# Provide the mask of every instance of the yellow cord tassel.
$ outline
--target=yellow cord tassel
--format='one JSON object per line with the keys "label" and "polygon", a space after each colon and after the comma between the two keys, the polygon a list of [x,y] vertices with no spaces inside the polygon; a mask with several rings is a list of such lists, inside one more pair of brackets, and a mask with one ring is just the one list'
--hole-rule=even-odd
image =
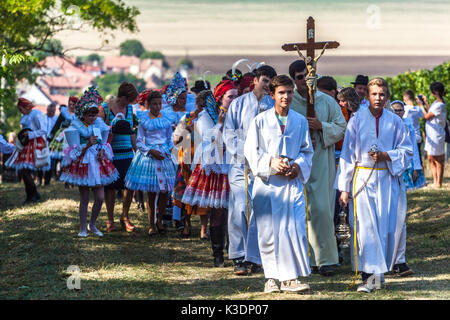
{"label": "yellow cord tassel", "polygon": [[[355,274],[352,283],[348,286],[347,290],[353,287],[356,282],[358,273],[357,254],[357,247],[356,228],[356,202],[354,197],[353,200],[353,205],[354,213],[353,211],[354,219],[354,235],[353,233],[354,241],[354,249],[355,269]],[[353,195],[355,195],[356,177],[359,169],[357,166],[353,180]]]}
{"label": "yellow cord tassel", "polygon": [[250,210],[248,194],[248,163],[246,159],[245,161],[245,168],[244,172],[245,180],[245,185],[246,199],[247,209],[246,207],[247,215],[247,229],[248,231],[250,215]]}
{"label": "yellow cord tassel", "polygon": [[308,214],[308,206],[306,190],[304,185],[303,184],[303,189],[305,198],[306,216],[306,231],[308,246],[308,257],[310,257],[310,251],[309,236],[308,219],[309,221]]}

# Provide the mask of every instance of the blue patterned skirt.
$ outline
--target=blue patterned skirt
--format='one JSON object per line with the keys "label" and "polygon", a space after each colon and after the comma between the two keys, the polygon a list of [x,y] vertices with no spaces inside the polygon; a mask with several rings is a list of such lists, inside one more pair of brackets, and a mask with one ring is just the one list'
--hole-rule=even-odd
{"label": "blue patterned skirt", "polygon": [[423,187],[426,186],[426,180],[424,176],[423,170],[417,170],[418,176],[417,180],[414,183],[412,176],[413,172],[413,168],[409,168],[404,172],[403,176],[403,180],[405,184],[407,191],[418,189]]}
{"label": "blue patterned skirt", "polygon": [[163,154],[170,155],[162,160],[157,160],[150,156],[145,154],[138,150],[135,155],[129,168],[125,178],[125,188],[132,190],[138,190],[146,192],[172,192],[175,183],[176,173],[176,167],[170,156],[171,152],[167,145],[159,145],[151,149],[156,149]]}

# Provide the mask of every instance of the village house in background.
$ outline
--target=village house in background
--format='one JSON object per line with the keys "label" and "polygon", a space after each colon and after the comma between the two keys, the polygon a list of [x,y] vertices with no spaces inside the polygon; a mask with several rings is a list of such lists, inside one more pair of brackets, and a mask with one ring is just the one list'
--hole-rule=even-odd
{"label": "village house in background", "polygon": [[110,73],[129,73],[146,81],[146,88],[156,88],[162,85],[165,76],[165,72],[162,59],[141,59],[131,56],[105,56],[102,62],[97,61],[89,62],[77,63],[75,57],[71,58],[64,58],[57,56],[50,56],[41,61],[35,69],[35,72],[39,75],[35,84],[23,83],[17,88],[17,95],[26,98],[35,103],[37,109],[45,113],[48,105],[53,102],[58,105],[66,104],[70,95],[78,94],[94,83],[95,83],[95,77]]}

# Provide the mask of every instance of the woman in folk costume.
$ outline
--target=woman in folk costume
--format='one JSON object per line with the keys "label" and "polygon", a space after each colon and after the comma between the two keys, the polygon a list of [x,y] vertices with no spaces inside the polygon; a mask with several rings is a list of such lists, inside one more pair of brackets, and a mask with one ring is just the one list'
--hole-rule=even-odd
{"label": "woman in folk costume", "polygon": [[[352,229],[352,261],[355,272],[361,271],[363,282],[356,291],[370,293],[382,282],[383,274],[391,270],[394,265],[406,212],[398,209],[398,200],[401,195],[401,180],[403,173],[407,168],[413,155],[413,146],[402,119],[384,108],[390,95],[387,82],[381,78],[374,78],[368,84],[369,108],[360,109],[349,121],[347,126],[335,183],[337,189],[341,191],[340,202],[343,207],[349,205],[349,222]],[[375,282],[375,288],[372,281],[379,279],[379,283]]]}
{"label": "woman in folk costume", "polygon": [[[178,229],[182,230],[181,237],[186,238],[190,236],[190,217],[186,212],[192,213],[192,209],[181,201],[185,191],[187,182],[192,172],[191,166],[195,152],[195,145],[194,141],[195,135],[195,124],[198,119],[198,116],[203,109],[206,103],[206,99],[208,91],[204,90],[197,95],[196,100],[196,104],[197,108],[193,111],[185,113],[178,123],[173,133],[173,137],[176,149],[178,149],[178,162],[175,185],[172,195],[173,201],[173,216],[172,218],[175,222]],[[195,214],[200,215],[202,224],[201,233],[200,235],[201,239],[207,239],[206,233],[207,215],[204,219],[202,216],[207,214],[207,211],[199,210],[195,210]],[[188,219],[187,224],[185,219]]]}
{"label": "woman in folk costume", "polygon": [[169,85],[166,92],[166,98],[167,106],[161,110],[163,117],[168,118],[171,122],[174,128],[179,122],[182,117],[188,112],[193,111],[192,109],[187,109],[187,90],[184,78],[183,78],[179,72],[176,72]]}
{"label": "woman in folk costume", "polygon": [[240,96],[250,92],[254,89],[254,80],[255,76],[254,73],[253,73],[250,72],[243,75],[242,78],[239,83],[238,88],[238,95]]}
{"label": "woman in folk costume", "polygon": [[413,146],[413,156],[406,170],[403,175],[403,181],[405,185],[407,191],[412,190],[418,189],[426,186],[426,180],[423,172],[417,143],[415,139],[415,132],[411,118],[403,118],[405,111],[405,106],[403,102],[404,101],[396,100],[390,104],[393,112],[402,118]]}
{"label": "woman in folk costume", "polygon": [[[149,111],[149,107],[147,103],[147,99],[148,95],[154,90],[149,89],[145,89],[138,95],[137,99],[137,103],[138,107],[133,110],[135,111],[133,111],[138,119],[143,116],[146,116]],[[138,203],[138,209],[142,211],[143,212],[145,212],[144,196],[142,191],[136,191],[135,194],[135,199]]]}
{"label": "woman in folk costume", "polygon": [[[163,100],[166,104],[160,113],[171,122],[174,131],[178,124],[182,123],[180,120],[184,117],[185,122],[187,117],[189,122],[190,113],[193,109],[188,109],[187,100],[187,89],[185,80],[177,70],[170,83],[164,91]],[[189,172],[183,169],[183,154],[187,151],[180,147],[179,152],[175,186],[173,196],[173,214],[177,220],[181,218],[184,207],[180,201],[184,191],[185,183],[184,175],[185,177]],[[180,137],[174,136],[174,143],[177,144],[181,141]],[[189,236],[188,234],[184,234],[185,237]],[[192,121],[195,118],[191,118]],[[178,198],[177,195],[181,195]]]}
{"label": "woman in folk costume", "polygon": [[22,128],[18,135],[18,140],[15,150],[9,159],[5,163],[6,167],[13,168],[20,171],[25,185],[26,195],[25,205],[27,203],[37,202],[41,197],[37,191],[31,172],[39,169],[45,171],[50,169],[50,161],[46,137],[46,121],[41,111],[37,110],[33,110],[34,106],[32,102],[24,98],[20,98],[17,105],[22,115],[20,123]]}
{"label": "woman in folk costume", "polygon": [[225,150],[222,138],[222,131],[226,113],[232,100],[237,97],[237,90],[232,80],[223,80],[217,86],[214,92],[214,96],[210,91],[206,101],[205,109],[200,115],[196,124],[196,128],[202,140],[201,148],[197,148],[192,166],[193,172],[188,181],[182,201],[188,205],[210,211],[210,234],[215,267],[224,267],[223,253],[227,221],[227,212],[230,186],[228,180],[228,173],[229,167],[225,155]]}
{"label": "woman in folk costume", "polygon": [[154,91],[154,90],[149,89],[145,89],[138,95],[137,100],[137,104],[139,104],[139,111],[138,109],[135,113],[138,118],[139,118],[146,115],[148,110],[149,110],[149,107],[147,103],[147,98],[149,94],[150,93]]}
{"label": "woman in folk costume", "polygon": [[[162,219],[167,203],[169,195],[173,188],[175,181],[175,166],[171,157],[171,150],[173,147],[171,122],[161,114],[162,98],[161,92],[153,91],[148,94],[147,100],[150,110],[144,115],[140,116],[140,123],[138,127],[137,142],[137,151],[135,155],[125,178],[125,185],[127,189],[148,192],[147,205],[149,223],[150,227],[148,233],[149,237],[158,233],[162,234],[166,231],[162,223]],[[155,199],[158,194],[158,213],[155,229]]]}
{"label": "woman in folk costume", "polygon": [[111,126],[110,143],[114,154],[113,163],[119,173],[119,178],[114,182],[105,186],[105,203],[107,210],[108,217],[107,226],[107,231],[112,232],[117,230],[114,222],[115,201],[117,191],[123,191],[122,208],[122,213],[120,219],[121,228],[127,232],[132,232],[136,229],[129,217],[129,211],[133,197],[134,192],[125,188],[124,179],[137,149],[136,144],[136,132],[138,123],[138,119],[134,113],[132,105],[136,100],[138,96],[138,92],[133,84],[129,82],[122,82],[118,89],[117,96],[111,99],[108,103],[104,102],[99,108],[99,116],[104,120],[107,125]]}
{"label": "woman in folk costume", "polygon": [[[80,224],[80,230],[79,237],[87,237],[87,230],[100,237],[104,235],[96,227],[96,221],[101,209],[104,198],[104,185],[111,183],[118,179],[119,173],[112,163],[113,155],[111,147],[107,142],[109,131],[109,127],[104,123],[102,119],[97,117],[99,111],[98,106],[101,101],[100,95],[94,87],[90,87],[79,100],[76,105],[76,118],[72,120],[71,126],[65,130],[65,134],[69,147],[64,150],[65,156],[63,163],[63,171],[61,175],[60,180],[79,187],[80,197],[79,212]],[[87,215],[89,200],[90,188],[92,188],[94,195],[94,203],[92,208],[92,212],[89,224],[87,224]]]}
{"label": "woman in folk costume", "polygon": [[75,113],[75,106],[78,101],[78,97],[70,96],[68,102],[68,106],[61,105],[60,110],[60,114],[48,138],[49,143],[50,155],[51,159],[56,159],[56,161],[62,160],[64,156],[63,150],[68,147],[68,145],[64,134],[64,130],[69,127],[72,121],[76,118]]}
{"label": "woman in folk costume", "polygon": [[[424,187],[426,183],[421,164],[417,141],[416,142],[415,132],[412,119],[407,117],[403,118],[405,111],[405,105],[403,101],[397,100],[391,103],[391,110],[401,118],[402,118],[413,147],[413,156],[406,170],[403,174],[403,178],[400,182],[400,189],[398,201],[398,212],[403,211],[403,214],[406,218],[407,212],[407,191]],[[406,252],[406,220],[405,218],[397,251],[397,256],[392,272],[402,277],[410,275],[414,273],[409,267],[406,262],[405,254]]]}

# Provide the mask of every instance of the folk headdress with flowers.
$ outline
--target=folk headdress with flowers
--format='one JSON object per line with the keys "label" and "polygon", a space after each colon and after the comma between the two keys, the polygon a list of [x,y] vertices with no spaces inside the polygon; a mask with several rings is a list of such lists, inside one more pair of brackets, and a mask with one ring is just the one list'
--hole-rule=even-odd
{"label": "folk headdress with flowers", "polygon": [[166,93],[167,99],[167,103],[173,106],[176,104],[178,98],[183,92],[187,91],[185,81],[181,74],[177,71],[171,81],[167,89]]}
{"label": "folk headdress with flowers", "polygon": [[91,86],[86,90],[78,101],[75,106],[75,113],[77,117],[77,118],[81,119],[84,113],[91,108],[98,108],[99,105],[103,100],[101,96],[97,90],[95,86]]}

